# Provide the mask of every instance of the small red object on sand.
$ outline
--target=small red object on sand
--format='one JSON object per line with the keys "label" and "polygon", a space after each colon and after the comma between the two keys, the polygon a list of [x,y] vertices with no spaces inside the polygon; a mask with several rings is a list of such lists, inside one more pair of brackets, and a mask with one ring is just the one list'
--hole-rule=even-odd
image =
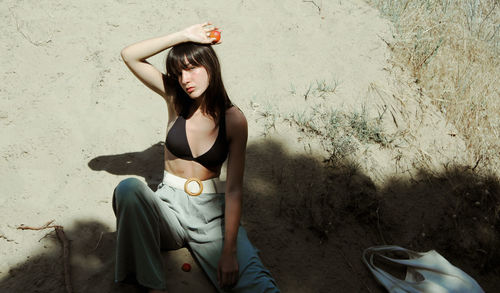
{"label": "small red object on sand", "polygon": [[182,266],[182,270],[186,272],[189,272],[191,269],[191,265],[188,263],[184,263]]}

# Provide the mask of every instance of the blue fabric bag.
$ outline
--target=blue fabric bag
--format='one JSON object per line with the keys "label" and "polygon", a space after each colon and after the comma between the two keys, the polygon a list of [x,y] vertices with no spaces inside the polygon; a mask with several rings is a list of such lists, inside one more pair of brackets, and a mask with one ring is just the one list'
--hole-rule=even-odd
{"label": "blue fabric bag", "polygon": [[[397,246],[375,246],[366,249],[363,253],[363,261],[379,282],[391,293],[401,293],[405,292],[414,293],[430,292],[441,293],[485,293],[474,279],[460,269],[454,266],[442,256],[434,250],[422,253],[413,251]],[[405,280],[397,278],[374,264],[374,256],[380,257],[387,262],[406,266],[407,270]],[[408,255],[409,259],[397,259],[389,257],[383,254],[397,251],[402,252]]]}

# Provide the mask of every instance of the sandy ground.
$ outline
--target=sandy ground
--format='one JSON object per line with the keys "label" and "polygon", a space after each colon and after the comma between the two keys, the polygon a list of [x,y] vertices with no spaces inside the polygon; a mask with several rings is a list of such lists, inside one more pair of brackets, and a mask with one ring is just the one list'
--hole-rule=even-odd
{"label": "sandy ground", "polygon": [[[111,208],[111,192],[120,180],[134,175],[154,187],[161,179],[163,142],[165,137],[167,113],[164,101],[137,81],[120,59],[119,51],[132,42],[173,32],[192,24],[209,20],[222,29],[223,43],[215,47],[221,61],[223,78],[230,97],[247,115],[249,131],[243,223],[283,292],[384,292],[360,261],[363,248],[384,243],[397,244],[418,250],[441,248],[444,255],[476,278],[485,289],[498,287],[498,264],[488,258],[499,251],[487,250],[487,257],[477,252],[473,224],[459,236],[440,233],[458,209],[450,188],[441,179],[472,182],[482,193],[498,194],[498,178],[485,181],[448,167],[458,164],[466,165],[464,144],[455,131],[428,102],[404,72],[389,63],[390,51],[383,40],[391,40],[391,25],[362,1],[212,1],[208,4],[197,1],[19,1],[5,0],[0,2],[1,29],[0,144],[0,292],[64,292],[60,245],[51,231],[23,231],[15,229],[20,225],[40,226],[53,219],[62,226],[71,242],[72,285],[76,292],[136,292],[134,287],[114,285],[113,278],[115,216]],[[321,139],[308,139],[279,119],[282,115],[298,112],[319,103],[347,111],[359,111],[364,104],[370,116],[376,117],[382,108],[389,107],[391,114],[383,118],[387,131],[399,134],[400,144],[390,148],[369,144],[345,158],[338,168],[325,168]],[[171,292],[209,292],[213,289],[186,250],[165,253]],[[337,89],[323,97],[303,97],[309,86],[325,80],[329,84],[338,83]],[[272,129],[266,130],[269,121],[261,113],[276,112]],[[184,261],[194,264],[192,273],[183,273],[179,267]],[[161,69],[166,55],[161,54],[149,60]],[[488,232],[484,243],[497,243],[498,235]],[[463,212],[466,219],[477,217]],[[470,258],[459,257],[471,251]]]}

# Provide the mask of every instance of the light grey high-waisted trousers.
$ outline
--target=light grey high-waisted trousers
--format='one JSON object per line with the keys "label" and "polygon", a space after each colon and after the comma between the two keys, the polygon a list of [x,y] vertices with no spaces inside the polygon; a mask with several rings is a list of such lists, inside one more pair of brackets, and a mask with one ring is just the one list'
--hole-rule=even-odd
{"label": "light grey high-waisted trousers", "polygon": [[[217,277],[217,268],[222,249],[224,233],[224,194],[207,194],[203,193],[198,196],[190,196],[183,191],[161,183],[155,193],[144,183],[137,178],[129,178],[120,182],[116,188],[114,194],[113,206],[117,219],[117,235],[115,281],[120,282],[131,278],[136,280],[142,286],[154,289],[166,289],[166,275],[160,251],[178,249],[184,246],[189,246],[195,257],[219,292],[225,292],[218,286]],[[237,238],[237,255],[240,276],[238,282],[231,292],[279,292],[275,281],[262,263],[258,256],[258,251],[249,241],[244,228],[240,226]]]}

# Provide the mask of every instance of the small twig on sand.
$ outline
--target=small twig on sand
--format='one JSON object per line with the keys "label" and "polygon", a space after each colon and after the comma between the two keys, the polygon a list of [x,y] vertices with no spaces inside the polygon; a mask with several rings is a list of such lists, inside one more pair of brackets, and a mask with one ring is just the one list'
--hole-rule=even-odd
{"label": "small twig on sand", "polygon": [[41,230],[49,228],[55,228],[58,226],[56,225],[50,225],[56,220],[52,220],[48,222],[43,226],[39,227],[35,227],[25,226],[22,224],[18,227],[17,228],[17,229],[24,230]]}
{"label": "small twig on sand", "polygon": [[478,157],[480,158],[476,161],[474,168],[473,166],[472,171],[474,171],[477,167],[478,166],[480,161],[481,161],[482,157]]}
{"label": "small twig on sand", "polygon": [[304,94],[304,98],[306,101],[311,90],[312,85],[310,84],[309,83],[309,88],[308,88],[306,93]]}
{"label": "small twig on sand", "polygon": [[9,9],[16,23],[17,31],[29,42],[35,46],[42,46],[50,42],[52,42],[52,40],[50,39],[46,41],[42,41],[38,42],[33,41],[30,36],[23,32],[21,28],[17,17],[13,11],[11,10],[13,9]]}
{"label": "small twig on sand", "polygon": [[[343,249],[339,249],[339,250],[345,261],[348,265],[353,273],[357,273],[356,272],[353,266],[349,261],[342,250]],[[365,286],[368,291],[368,292],[372,293],[372,292],[369,287],[365,284],[363,280],[361,280],[362,284]]]}
{"label": "small twig on sand", "polygon": [[321,15],[321,7],[317,5],[314,1],[308,0],[303,0],[304,3],[307,2],[311,3],[315,6],[317,7],[319,15],[320,13]]}
{"label": "small twig on sand", "polygon": [[418,64],[417,68],[419,68],[425,63],[436,53],[439,48],[441,44],[441,42],[440,42],[431,53],[430,53]]}
{"label": "small twig on sand", "polygon": [[379,208],[378,206],[376,210],[377,218],[377,228],[380,235],[382,241],[385,246],[387,244],[384,237],[383,236],[382,231],[381,233],[380,223]]}
{"label": "small twig on sand", "polygon": [[65,284],[67,293],[71,293],[72,292],[70,268],[69,257],[70,252],[69,249],[69,242],[65,235],[64,231],[62,226],[56,226],[55,229],[58,238],[61,243],[62,243],[63,247],[64,272],[65,280]]}
{"label": "small twig on sand", "polygon": [[5,235],[1,234],[0,235],[0,239],[2,239],[2,238],[6,240],[8,242],[12,242],[15,240],[12,240],[6,237]]}
{"label": "small twig on sand", "polygon": [[62,244],[63,248],[63,263],[64,267],[65,285],[67,293],[72,293],[72,290],[70,274],[70,266],[69,259],[70,253],[69,248],[70,244],[68,239],[67,239],[63,230],[63,226],[57,225],[51,225],[55,220],[51,220],[44,225],[40,227],[33,227],[21,225],[16,229],[25,230],[41,230],[45,229],[54,228],[58,239],[61,244]]}
{"label": "small twig on sand", "polygon": [[392,51],[394,50],[394,46],[392,45],[382,37],[379,35],[377,35],[390,49]]}
{"label": "small twig on sand", "polygon": [[91,253],[95,251],[95,249],[96,251],[102,239],[103,235],[104,232],[102,232],[101,231],[100,236],[96,245],[89,253]]}

